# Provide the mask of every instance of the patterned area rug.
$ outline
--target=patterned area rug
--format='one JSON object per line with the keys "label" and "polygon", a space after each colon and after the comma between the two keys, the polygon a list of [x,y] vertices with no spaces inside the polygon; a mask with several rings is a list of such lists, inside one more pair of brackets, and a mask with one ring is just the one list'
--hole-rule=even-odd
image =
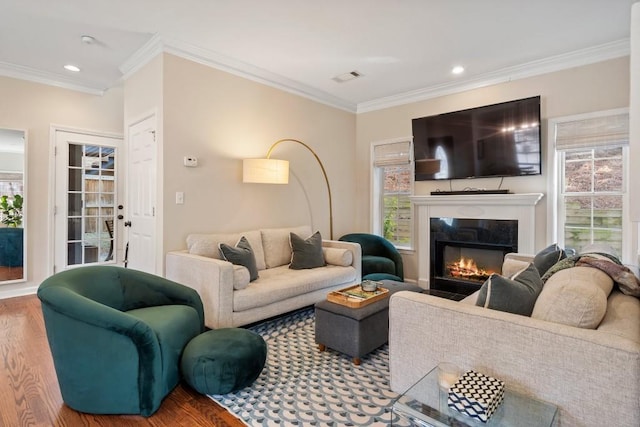
{"label": "patterned area rug", "polygon": [[257,426],[388,426],[391,421],[390,405],[397,395],[389,389],[388,350],[386,345],[363,357],[361,366],[354,365],[350,357],[328,349],[323,352],[319,351],[315,342],[314,311],[310,308],[248,328],[262,335],[268,345],[267,363],[262,373],[252,386],[230,394],[209,396],[249,425]]}

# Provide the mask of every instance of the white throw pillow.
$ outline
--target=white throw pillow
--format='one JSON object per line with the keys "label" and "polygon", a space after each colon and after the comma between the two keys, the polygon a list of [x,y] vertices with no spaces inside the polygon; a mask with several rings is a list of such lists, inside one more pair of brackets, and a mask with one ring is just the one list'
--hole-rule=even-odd
{"label": "white throw pillow", "polygon": [[506,258],[503,263],[501,275],[506,277],[510,277],[522,270],[528,267],[530,261],[525,261],[516,259]]}
{"label": "white throw pillow", "polygon": [[233,286],[235,290],[240,290],[245,288],[249,285],[250,281],[250,274],[249,270],[245,267],[240,265],[233,265]]}
{"label": "white throw pillow", "polygon": [[190,254],[208,257],[218,259],[222,259],[219,249],[219,243],[225,243],[233,246],[239,239],[242,235],[233,233],[235,234],[191,234],[187,236],[187,248]]}
{"label": "white throw pillow", "polygon": [[547,321],[583,328],[593,329],[597,328],[606,313],[607,305],[607,299],[613,288],[613,280],[604,272],[595,268],[578,266],[561,270],[553,274],[546,282],[537,300],[531,317]]}
{"label": "white throw pillow", "polygon": [[252,248],[256,261],[256,268],[263,271],[266,267],[261,234],[259,230],[247,231],[249,232],[235,233],[205,234],[191,234],[187,236],[187,250],[191,254],[218,259],[222,259],[219,248],[220,243],[224,243],[230,246],[234,246],[242,236],[245,236]]}
{"label": "white throw pillow", "polygon": [[311,226],[300,226],[298,227],[270,229],[264,229],[260,230],[264,252],[264,257],[266,268],[272,268],[291,263],[292,252],[289,239],[291,231],[304,239],[312,234]]}
{"label": "white throw pillow", "polygon": [[328,264],[346,267],[351,265],[353,261],[353,256],[351,251],[347,249],[341,248],[323,248],[324,258],[326,263]]}

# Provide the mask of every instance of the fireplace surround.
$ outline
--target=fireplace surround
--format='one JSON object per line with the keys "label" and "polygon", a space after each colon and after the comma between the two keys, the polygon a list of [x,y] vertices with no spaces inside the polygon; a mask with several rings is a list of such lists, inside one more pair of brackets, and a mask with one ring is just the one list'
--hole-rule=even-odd
{"label": "fireplace surround", "polygon": [[[418,284],[423,288],[431,288],[438,289],[439,284],[432,284],[433,276],[437,273],[430,271],[434,268],[432,258],[435,242],[432,242],[431,229],[431,219],[452,218],[462,221],[508,220],[517,223],[516,231],[511,232],[516,242],[489,241],[485,243],[498,245],[491,250],[499,251],[500,256],[508,252],[514,252],[535,253],[535,243],[536,205],[543,198],[543,193],[522,193],[520,194],[480,194],[458,195],[414,196],[411,199],[417,214],[417,227],[418,237],[417,248],[418,270]],[[443,239],[450,241],[449,245],[455,247],[460,241],[460,235],[456,235],[453,239]],[[466,289],[465,293],[469,293],[472,289]]]}

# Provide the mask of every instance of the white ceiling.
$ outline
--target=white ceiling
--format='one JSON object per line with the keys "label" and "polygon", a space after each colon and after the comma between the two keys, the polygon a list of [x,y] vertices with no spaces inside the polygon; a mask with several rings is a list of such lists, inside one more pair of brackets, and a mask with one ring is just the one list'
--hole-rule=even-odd
{"label": "white ceiling", "polygon": [[[98,93],[120,83],[124,75],[160,49],[188,57],[352,111],[364,111],[409,100],[413,97],[426,97],[489,83],[626,55],[629,49],[630,9],[635,0],[182,0],[0,0],[0,74]],[[364,77],[338,84],[332,77],[357,70]],[[67,62],[77,65],[82,71],[74,75],[62,68]],[[449,70],[458,63],[466,68],[465,74],[454,76]],[[96,43],[82,44],[81,35],[92,35]]]}

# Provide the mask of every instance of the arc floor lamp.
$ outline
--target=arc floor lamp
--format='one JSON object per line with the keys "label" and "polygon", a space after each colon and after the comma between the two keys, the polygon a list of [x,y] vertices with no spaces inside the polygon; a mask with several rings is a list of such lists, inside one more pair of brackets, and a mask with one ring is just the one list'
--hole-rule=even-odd
{"label": "arc floor lamp", "polygon": [[289,178],[289,164],[288,160],[271,159],[272,151],[280,144],[284,142],[293,142],[301,145],[311,152],[320,166],[327,187],[329,206],[330,239],[333,239],[333,221],[332,198],[329,181],[323,164],[318,156],[312,148],[300,140],[287,138],[276,141],[269,149],[265,159],[243,159],[243,183],[250,183],[281,184],[288,184]]}

